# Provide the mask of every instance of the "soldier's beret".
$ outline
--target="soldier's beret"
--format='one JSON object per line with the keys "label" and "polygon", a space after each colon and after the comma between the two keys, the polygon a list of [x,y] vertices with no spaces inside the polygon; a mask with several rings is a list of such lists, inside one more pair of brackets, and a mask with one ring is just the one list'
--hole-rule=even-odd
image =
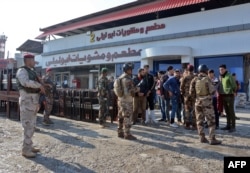
{"label": "soldier's beret", "polygon": [[24,57],[24,59],[32,58],[36,57],[34,55],[30,54],[25,54]]}
{"label": "soldier's beret", "polygon": [[190,64],[188,64],[187,69],[189,71],[193,71],[194,70],[194,66]]}
{"label": "soldier's beret", "polygon": [[102,68],[101,71],[101,73],[107,73],[108,72],[108,68]]}

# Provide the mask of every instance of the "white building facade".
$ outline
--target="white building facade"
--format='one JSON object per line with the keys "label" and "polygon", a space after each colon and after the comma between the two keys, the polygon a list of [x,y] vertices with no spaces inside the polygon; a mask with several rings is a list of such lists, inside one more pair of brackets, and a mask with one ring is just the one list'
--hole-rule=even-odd
{"label": "white building facade", "polygon": [[[121,66],[126,62],[134,62],[136,68],[134,73],[137,73],[137,69],[145,64],[149,64],[152,71],[166,70],[168,65],[172,65],[176,68],[182,68],[183,64],[191,63],[197,67],[200,64],[206,64],[218,74],[218,68],[220,64],[226,64],[230,73],[236,73],[238,78],[242,85],[242,89],[248,86],[246,82],[250,77],[250,70],[245,61],[249,61],[250,45],[250,3],[244,4],[193,13],[160,19],[128,25],[111,28],[103,30],[91,31],[86,33],[53,40],[43,43],[42,66],[44,68],[50,67],[57,71],[61,82],[66,78],[59,74],[66,74],[69,84],[75,77],[79,80],[82,88],[94,88],[97,74],[91,72],[104,66],[111,67],[110,75],[117,76],[121,74]],[[85,67],[88,70],[84,72]]]}

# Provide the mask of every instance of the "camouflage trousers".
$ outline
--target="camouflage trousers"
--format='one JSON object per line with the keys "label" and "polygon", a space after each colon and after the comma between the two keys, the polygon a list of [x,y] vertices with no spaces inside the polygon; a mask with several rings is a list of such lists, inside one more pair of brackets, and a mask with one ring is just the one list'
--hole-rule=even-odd
{"label": "camouflage trousers", "polygon": [[203,124],[205,117],[207,120],[209,131],[209,139],[213,139],[215,136],[215,118],[213,106],[212,101],[212,97],[210,96],[202,96],[204,97],[199,97],[196,99],[195,106],[195,111],[197,123],[197,127],[198,133],[200,137],[205,137],[204,129]]}
{"label": "camouflage trousers", "polygon": [[49,120],[49,117],[51,113],[53,106],[53,101],[54,103],[53,97],[49,97],[45,96],[46,102],[45,100],[44,109],[44,120],[47,121]]}
{"label": "camouflage trousers", "polygon": [[34,94],[32,97],[32,99],[30,99],[26,97],[21,97],[19,98],[20,112],[20,118],[23,129],[23,142],[22,151],[25,152],[31,151],[33,143],[32,138],[34,134],[34,130],[35,130],[37,116],[36,115],[39,104],[38,103],[39,96],[38,94]]}
{"label": "camouflage trousers", "polygon": [[196,119],[194,107],[196,106],[194,106],[195,104],[195,100],[189,97],[184,97],[184,101],[185,117],[185,123],[191,123],[191,124],[196,126]]}
{"label": "camouflage trousers", "polygon": [[101,124],[105,123],[107,114],[108,114],[108,107],[109,109],[108,101],[103,98],[99,98],[99,104],[100,106],[98,118],[99,118],[99,123]]}
{"label": "camouflage trousers", "polygon": [[123,133],[125,134],[123,135],[129,135],[130,133],[131,123],[130,118],[133,113],[133,103],[131,102],[118,101],[118,105],[119,109],[118,114],[118,134]]}

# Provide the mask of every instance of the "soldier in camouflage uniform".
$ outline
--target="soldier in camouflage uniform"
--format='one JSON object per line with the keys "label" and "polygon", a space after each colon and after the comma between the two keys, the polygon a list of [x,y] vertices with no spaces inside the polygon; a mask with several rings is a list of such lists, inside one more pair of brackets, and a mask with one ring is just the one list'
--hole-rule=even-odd
{"label": "soldier in camouflage uniform", "polygon": [[[212,101],[212,97],[216,90],[211,81],[208,77],[207,72],[208,74],[208,67],[205,65],[201,65],[197,68],[199,73],[197,78],[196,76],[191,82],[189,93],[191,96],[195,96],[196,100],[195,105],[195,112],[196,116],[198,133],[200,137],[200,142],[203,143],[209,143],[212,145],[216,145],[221,144],[221,141],[217,140],[215,137],[215,119]],[[206,139],[204,131],[203,122],[205,118],[205,116],[208,122],[209,132],[209,141]],[[202,80],[204,80],[204,85],[202,88],[201,81]]]}
{"label": "soldier in camouflage uniform", "polygon": [[132,116],[133,112],[133,98],[135,95],[139,90],[139,88],[136,88],[133,83],[132,76],[132,74],[133,64],[127,63],[123,65],[123,69],[124,73],[118,78],[121,78],[124,93],[122,97],[118,97],[118,104],[119,108],[118,119],[118,137],[130,140],[136,140],[136,137],[132,136],[130,132],[131,125],[130,118]]}
{"label": "soldier in camouflage uniform", "polygon": [[24,62],[25,66],[19,68],[17,72],[16,79],[17,77],[17,85],[19,92],[20,96],[19,99],[20,113],[20,117],[23,129],[24,137],[22,150],[22,154],[23,156],[28,158],[32,158],[36,156],[36,152],[39,152],[39,149],[34,148],[33,145],[32,138],[34,133],[36,122],[36,115],[38,107],[39,96],[39,92],[43,93],[45,92],[44,88],[39,82],[38,76],[34,70],[35,63],[34,59],[34,55],[28,54],[24,56]]}
{"label": "soldier in camouflage uniform", "polygon": [[101,73],[102,73],[98,81],[98,96],[100,108],[99,111],[99,119],[100,127],[104,128],[106,126],[107,128],[106,120],[106,116],[108,116],[109,112],[109,102],[108,102],[111,97],[110,93],[109,82],[108,78],[107,77],[108,69],[106,68],[102,68]]}
{"label": "soldier in camouflage uniform", "polygon": [[190,95],[189,94],[189,90],[190,84],[193,78],[195,77],[193,72],[194,70],[194,69],[193,65],[188,65],[187,68],[187,74],[182,78],[180,87],[181,89],[181,94],[184,98],[184,102],[185,116],[185,127],[186,129],[190,129],[191,122],[192,124],[193,129],[196,129],[196,120],[194,112],[195,97],[193,97]]}
{"label": "soldier in camouflage uniform", "polygon": [[47,68],[46,70],[46,74],[47,75],[43,76],[42,81],[45,88],[45,94],[44,111],[44,117],[43,124],[49,126],[47,125],[54,124],[51,120],[49,116],[50,116],[53,106],[54,99],[53,98],[53,93],[54,84],[52,80],[52,77],[53,73],[51,68]]}

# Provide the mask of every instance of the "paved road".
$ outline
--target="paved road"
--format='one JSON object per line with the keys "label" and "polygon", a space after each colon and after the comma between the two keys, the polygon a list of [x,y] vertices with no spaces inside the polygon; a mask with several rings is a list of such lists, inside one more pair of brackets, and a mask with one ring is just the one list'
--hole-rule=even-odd
{"label": "paved road", "polygon": [[[22,130],[20,122],[11,119],[7,119],[3,114],[0,114],[0,173],[19,172],[45,173],[49,172],[68,173],[81,172],[86,173],[105,172],[109,173],[117,172],[160,173],[218,173],[223,172],[223,160],[224,156],[250,156],[250,111],[242,108],[236,115],[242,119],[237,120],[237,131],[233,133],[228,133],[227,131],[217,130],[217,138],[223,141],[223,145],[217,146],[213,146],[206,144],[201,144],[196,131],[188,131],[181,127],[175,129],[166,125],[163,121],[157,126],[146,126],[136,125],[132,127],[132,133],[139,139],[136,141],[128,141],[117,137],[116,130],[117,126],[116,122],[105,129],[100,129],[98,124],[83,122],[51,116],[55,124],[47,128],[41,124],[42,116],[38,115],[37,125],[42,131],[35,133],[34,141],[41,150],[35,159],[27,159],[21,156]],[[225,118],[220,118],[220,127],[225,126]],[[160,117],[159,110],[156,117]]]}

